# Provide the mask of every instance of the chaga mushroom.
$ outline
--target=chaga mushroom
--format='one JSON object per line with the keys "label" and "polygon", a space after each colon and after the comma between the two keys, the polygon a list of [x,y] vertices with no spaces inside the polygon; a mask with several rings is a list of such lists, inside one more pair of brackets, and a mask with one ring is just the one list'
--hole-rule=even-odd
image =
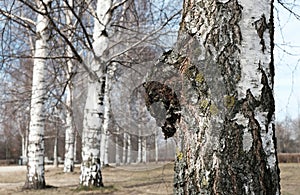
{"label": "chaga mushroom", "polygon": [[[163,132],[166,139],[173,136],[176,131],[175,122],[180,121],[181,113],[181,109],[179,101],[175,92],[168,86],[157,81],[151,81],[143,83],[143,87],[145,88],[145,100],[146,106],[151,115],[156,119],[156,123],[161,127]],[[164,119],[161,117],[163,112]]]}

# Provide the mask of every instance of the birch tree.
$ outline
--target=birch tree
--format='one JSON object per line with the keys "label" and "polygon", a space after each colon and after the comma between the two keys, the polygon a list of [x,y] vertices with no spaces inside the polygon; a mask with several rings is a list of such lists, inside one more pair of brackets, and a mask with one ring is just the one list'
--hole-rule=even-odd
{"label": "birch tree", "polygon": [[[167,109],[166,121],[162,127],[166,137],[172,137],[176,131],[177,149],[175,167],[174,194],[280,194],[279,173],[275,142],[274,125],[274,112],[275,108],[273,93],[274,72],[273,49],[274,45],[273,34],[273,1],[241,0],[185,0],[183,8],[183,16],[176,47],[163,55],[154,72],[165,73],[164,79],[152,78],[144,85],[150,99],[156,97],[149,104],[159,100],[164,103]],[[179,84],[179,88],[172,84],[175,78]],[[168,87],[172,88],[172,93],[166,93]],[[175,107],[180,108],[181,112],[173,111]],[[167,77],[173,72],[173,77]]]}
{"label": "birch tree", "polygon": [[[73,172],[74,170],[74,160],[75,140],[75,132],[72,107],[73,109],[73,85],[72,78],[74,74],[74,65],[72,61],[73,60],[67,60],[67,73],[66,102],[66,122],[65,143],[65,149],[64,168],[64,172]],[[66,22],[67,26],[72,27],[72,14],[71,10],[67,10],[66,13]],[[70,46],[67,46],[67,56],[72,56],[72,50]],[[73,32],[69,28],[68,33],[69,37],[73,37]],[[73,1],[69,0],[68,1],[68,5],[72,8],[73,8]]]}
{"label": "birch tree", "polygon": [[48,54],[47,51],[48,46],[47,42],[49,38],[49,22],[47,18],[43,15],[51,2],[52,1],[46,0],[48,1],[40,1],[37,5],[40,12],[37,17],[36,28],[36,32],[37,36],[35,44],[34,64],[33,69],[32,94],[31,98],[30,123],[28,139],[28,156],[27,173],[25,185],[26,188],[32,188],[37,189],[45,187],[44,168],[44,132],[45,110],[44,106],[46,98],[46,90],[45,86],[46,82],[45,80],[46,58]]}
{"label": "birch tree", "polygon": [[108,46],[109,40],[107,35],[106,28],[111,19],[111,12],[112,0],[98,0],[96,12],[97,16],[94,20],[94,31],[93,36],[94,40],[93,47],[95,52],[93,60],[90,68],[96,73],[95,77],[90,77],[88,84],[88,92],[84,115],[82,141],[82,160],[81,169],[80,184],[84,186],[103,186],[102,177],[100,167],[100,147],[101,131],[103,131],[104,100],[105,84],[105,74],[106,68],[104,62],[104,57],[103,55]]}

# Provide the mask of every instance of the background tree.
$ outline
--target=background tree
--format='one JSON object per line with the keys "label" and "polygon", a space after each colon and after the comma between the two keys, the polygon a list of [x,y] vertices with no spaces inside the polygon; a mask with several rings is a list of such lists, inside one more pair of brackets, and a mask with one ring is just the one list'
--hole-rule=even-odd
{"label": "background tree", "polygon": [[299,153],[299,139],[300,139],[299,135],[300,131],[299,124],[299,119],[297,119],[291,120],[293,119],[287,117],[284,122],[276,122],[276,130],[277,142],[278,152],[281,153]]}
{"label": "background tree", "polygon": [[[64,168],[64,172],[73,172],[74,168],[74,158],[75,152],[74,154],[75,144],[75,129],[73,111],[73,79],[75,66],[71,59],[70,58],[67,62],[67,66],[66,70],[67,76],[66,97],[66,123],[65,144],[65,151]],[[73,17],[71,10],[67,10],[65,14],[66,14],[66,23],[69,27],[68,32],[68,36],[71,37],[73,36],[72,29],[72,25],[73,25],[72,21]],[[72,51],[70,46],[67,46],[67,56],[72,56]],[[66,6],[68,6],[68,5],[72,8],[74,8],[73,1],[70,0]]]}
{"label": "background tree", "polygon": [[40,2],[36,5],[41,13],[37,18],[36,31],[37,35],[35,47],[35,56],[33,70],[32,93],[31,99],[30,116],[30,123],[28,139],[28,153],[27,176],[25,186],[27,188],[32,188],[37,189],[45,187],[44,168],[44,132],[45,122],[45,103],[46,93],[45,86],[46,82],[45,78],[46,62],[45,58],[48,54],[48,43],[50,32],[48,28],[49,22],[47,18],[41,14],[46,12],[51,1]]}

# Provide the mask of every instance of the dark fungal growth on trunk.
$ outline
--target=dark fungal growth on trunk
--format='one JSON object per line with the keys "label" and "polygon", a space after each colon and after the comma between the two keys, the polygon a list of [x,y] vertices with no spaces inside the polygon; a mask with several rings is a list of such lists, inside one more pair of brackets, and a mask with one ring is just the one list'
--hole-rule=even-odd
{"label": "dark fungal growth on trunk", "polygon": [[181,113],[181,109],[179,101],[174,91],[168,86],[157,81],[150,81],[143,84],[146,92],[145,95],[145,101],[147,108],[150,113],[156,120],[157,125],[161,127],[163,132],[166,139],[173,136],[176,132],[175,123],[180,121]]}

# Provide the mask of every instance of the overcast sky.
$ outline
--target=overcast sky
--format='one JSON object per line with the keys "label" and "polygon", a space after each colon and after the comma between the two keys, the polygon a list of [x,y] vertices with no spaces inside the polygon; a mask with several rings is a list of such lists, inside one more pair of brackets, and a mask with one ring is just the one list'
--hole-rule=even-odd
{"label": "overcast sky", "polygon": [[[289,12],[276,3],[274,12],[275,16],[275,50],[274,54],[275,62],[275,90],[276,112],[276,120],[284,120],[286,117],[297,118],[300,113],[300,45],[300,17],[298,19]],[[295,12],[300,14],[300,5],[298,1],[298,6],[291,7]],[[294,3],[294,0],[289,0],[293,3]]]}

